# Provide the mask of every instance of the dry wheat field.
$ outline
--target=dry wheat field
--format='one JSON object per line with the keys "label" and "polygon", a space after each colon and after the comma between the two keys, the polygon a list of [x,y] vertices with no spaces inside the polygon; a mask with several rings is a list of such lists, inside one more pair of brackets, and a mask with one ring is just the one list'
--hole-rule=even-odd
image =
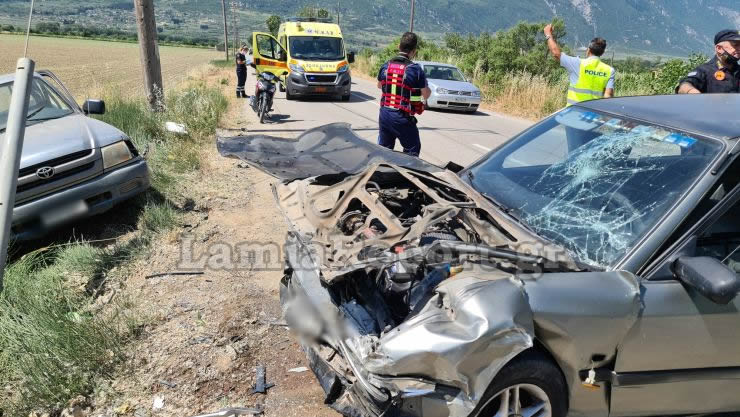
{"label": "dry wheat field", "polygon": [[[79,99],[98,96],[106,89],[116,89],[126,95],[140,94],[143,90],[138,44],[117,42],[32,36],[30,40],[28,55],[36,62],[36,69],[49,69],[60,77],[72,94]],[[160,57],[165,88],[174,86],[187,77],[189,72],[215,59],[223,59],[223,52],[206,49],[160,46]],[[22,56],[25,40],[24,36],[2,34],[0,38],[0,75],[13,72],[17,59]]]}

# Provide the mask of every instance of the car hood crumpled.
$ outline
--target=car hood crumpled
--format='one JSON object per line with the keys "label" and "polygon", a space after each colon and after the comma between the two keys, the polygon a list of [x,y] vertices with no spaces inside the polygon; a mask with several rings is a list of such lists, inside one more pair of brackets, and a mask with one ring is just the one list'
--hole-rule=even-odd
{"label": "car hood crumpled", "polygon": [[221,155],[227,157],[239,158],[281,180],[293,180],[332,174],[355,174],[361,172],[374,163],[384,162],[428,172],[438,172],[443,170],[418,158],[390,150],[369,142],[355,134],[348,123],[334,123],[308,130],[295,139],[289,139],[263,135],[256,135],[218,138],[217,148]]}

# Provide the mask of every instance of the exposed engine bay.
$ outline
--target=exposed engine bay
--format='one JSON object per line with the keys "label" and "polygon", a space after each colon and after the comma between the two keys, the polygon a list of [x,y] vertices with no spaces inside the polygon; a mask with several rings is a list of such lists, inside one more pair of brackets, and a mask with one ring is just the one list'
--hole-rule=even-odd
{"label": "exposed engine bay", "polygon": [[338,183],[335,175],[315,178],[311,181],[295,181],[278,187],[277,192],[280,203],[298,233],[310,240],[316,252],[321,254],[320,269],[335,302],[363,334],[377,336],[394,328],[422,308],[442,281],[466,271],[533,272],[563,269],[563,265],[553,265],[541,257],[519,253],[510,249],[510,243],[517,241],[473,200],[447,183],[429,174],[392,165],[378,164],[359,175],[347,177]]}

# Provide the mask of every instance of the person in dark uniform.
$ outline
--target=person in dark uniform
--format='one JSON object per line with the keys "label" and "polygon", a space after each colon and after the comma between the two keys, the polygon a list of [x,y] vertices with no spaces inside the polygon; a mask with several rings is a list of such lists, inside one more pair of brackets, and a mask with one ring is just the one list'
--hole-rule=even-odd
{"label": "person in dark uniform", "polygon": [[242,45],[240,50],[236,53],[236,69],[237,77],[236,98],[247,98],[245,90],[245,85],[247,80],[246,51],[246,45]]}
{"label": "person in dark uniform", "polygon": [[676,90],[678,94],[721,93],[740,93],[740,66],[738,62],[740,58],[740,32],[736,30],[722,30],[715,37],[715,55],[706,63],[701,65],[687,75],[687,77],[681,80]]}
{"label": "person in dark uniform", "polygon": [[423,112],[423,99],[427,99],[432,94],[427,84],[426,76],[421,66],[412,62],[417,52],[418,37],[414,33],[406,32],[401,39],[398,56],[383,64],[377,78],[379,87],[382,91],[379,119],[379,133],[378,144],[389,149],[393,149],[397,138],[400,142],[404,153],[415,156],[419,156],[421,148],[419,132],[415,115]]}

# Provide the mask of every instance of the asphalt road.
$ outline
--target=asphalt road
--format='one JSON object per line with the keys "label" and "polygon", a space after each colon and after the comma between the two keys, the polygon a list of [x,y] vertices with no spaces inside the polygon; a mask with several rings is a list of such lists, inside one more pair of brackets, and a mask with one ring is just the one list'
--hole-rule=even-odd
{"label": "asphalt road", "polygon": [[[373,82],[355,77],[353,81],[351,101],[343,102],[335,98],[310,98],[293,101],[286,101],[284,93],[277,92],[274,101],[272,119],[260,126],[254,113],[245,101],[245,111],[250,113],[249,133],[261,133],[285,137],[295,137],[307,129],[335,122],[346,122],[351,124],[354,131],[360,136],[372,142],[377,142],[379,102],[380,91]],[[428,110],[418,117],[422,146],[421,157],[429,162],[443,166],[450,161],[463,165],[467,165],[515,134],[530,126],[532,122],[485,111],[479,111],[473,114],[447,111]],[[247,86],[248,93],[253,94],[255,79],[254,74],[250,74]],[[395,150],[402,150],[398,142]]]}

